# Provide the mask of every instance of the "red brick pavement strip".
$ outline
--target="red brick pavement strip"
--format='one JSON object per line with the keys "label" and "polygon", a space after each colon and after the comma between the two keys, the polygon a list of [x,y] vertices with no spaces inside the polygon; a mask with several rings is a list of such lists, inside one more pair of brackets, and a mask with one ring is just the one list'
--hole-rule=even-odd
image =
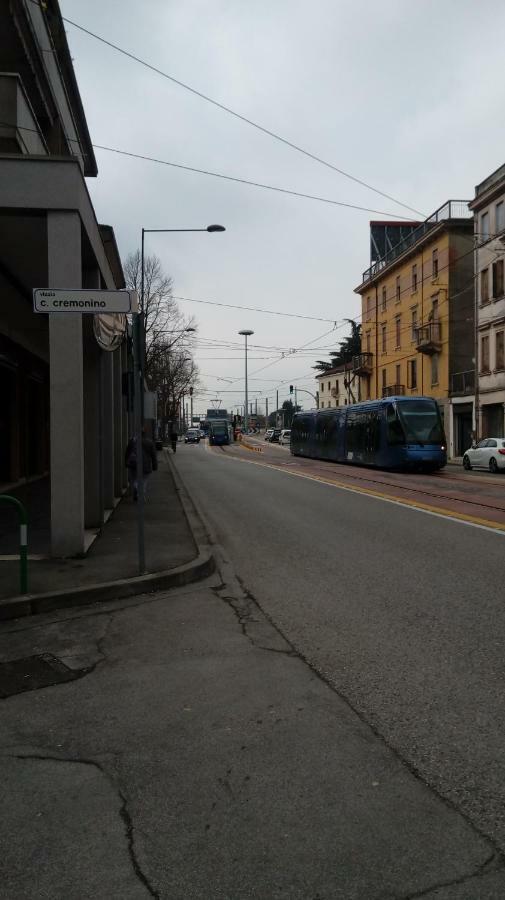
{"label": "red brick pavement strip", "polygon": [[[292,457],[288,450],[266,443],[261,458],[255,459],[256,464],[279,469],[352,490],[397,501],[430,511],[462,518],[474,523],[505,530],[505,480],[484,478],[444,472],[431,475],[389,472],[296,457]],[[244,457],[239,448],[233,447],[232,454]]]}

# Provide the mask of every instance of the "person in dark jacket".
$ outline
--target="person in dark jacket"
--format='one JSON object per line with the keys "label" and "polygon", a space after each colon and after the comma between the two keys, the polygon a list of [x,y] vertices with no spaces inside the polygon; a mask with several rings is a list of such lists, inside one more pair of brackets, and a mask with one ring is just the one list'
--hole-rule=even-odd
{"label": "person in dark jacket", "polygon": [[[146,425],[144,425],[142,431],[142,460],[143,464],[142,468],[143,474],[144,499],[146,499],[147,493],[147,481],[150,474],[158,469],[158,463],[156,451],[154,443],[148,436],[146,432]],[[125,461],[128,471],[128,479],[134,502],[138,499],[137,464],[137,445],[136,436],[133,436],[128,443],[125,454]]]}

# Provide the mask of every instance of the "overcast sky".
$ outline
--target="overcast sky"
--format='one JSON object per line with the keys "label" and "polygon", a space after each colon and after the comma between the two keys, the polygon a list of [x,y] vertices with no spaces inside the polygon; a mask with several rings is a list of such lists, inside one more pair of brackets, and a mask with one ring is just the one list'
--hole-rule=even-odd
{"label": "overcast sky", "polygon": [[[472,198],[475,185],[505,161],[505,80],[503,73],[504,0],[426,0],[422,2],[355,0],[169,0],[60,0],[62,14],[258,123],[428,216],[448,198]],[[216,341],[239,342],[238,330],[252,328],[249,395],[263,407],[265,397],[287,399],[290,381],[314,392],[313,361],[328,356],[325,349],[293,354],[258,372],[287,350],[312,342],[314,348],[330,348],[346,332],[341,320],[360,317],[360,300],[353,292],[369,262],[369,219],[383,216],[297,198],[96,150],[99,176],[87,180],[100,222],[113,225],[122,257],[140,245],[140,228],[202,227],[215,222],[227,226],[224,234],[148,235],[145,250],[158,254],[175,283],[176,296],[257,307],[336,321],[341,327],[332,335],[328,323],[180,302],[185,313],[198,317],[197,359],[207,391],[195,405],[199,413],[211,405],[204,397],[220,397],[227,409],[243,400],[243,350],[216,348]],[[414,213],[305,157],[66,24],[68,38],[93,143],[371,208],[398,217]],[[311,407],[307,393],[298,399]]]}

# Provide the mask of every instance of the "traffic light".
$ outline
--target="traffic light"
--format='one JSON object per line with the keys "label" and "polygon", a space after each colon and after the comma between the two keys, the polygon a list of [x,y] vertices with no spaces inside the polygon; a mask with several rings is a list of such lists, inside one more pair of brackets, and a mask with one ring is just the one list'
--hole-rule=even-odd
{"label": "traffic light", "polygon": [[293,389],[294,391],[293,385],[290,385],[289,388],[290,395],[294,394],[293,393]]}

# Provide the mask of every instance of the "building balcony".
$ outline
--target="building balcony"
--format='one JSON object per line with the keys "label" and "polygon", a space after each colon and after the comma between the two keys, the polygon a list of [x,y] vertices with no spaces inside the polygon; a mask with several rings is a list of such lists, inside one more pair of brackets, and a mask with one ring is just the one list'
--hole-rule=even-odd
{"label": "building balcony", "polygon": [[441,348],[441,324],[437,321],[432,321],[415,329],[416,348],[418,352],[424,353],[430,355],[440,352]]}
{"label": "building balcony", "polygon": [[382,397],[389,397],[396,396],[405,395],[406,392],[405,385],[399,384],[394,384],[384,387],[382,390]]}
{"label": "building balcony", "polygon": [[463,372],[450,374],[450,392],[451,396],[462,396],[474,394],[475,389],[475,371],[473,370]]}
{"label": "building balcony", "polygon": [[449,200],[428,218],[411,231],[397,244],[393,247],[383,256],[372,264],[368,269],[363,272],[362,285],[379,275],[387,267],[425,238],[430,232],[443,223],[454,220],[471,219],[473,214],[469,209],[467,200]]}
{"label": "building balcony", "polygon": [[352,362],[353,373],[357,375],[370,375],[373,371],[373,353],[369,352],[365,352],[353,357]]}

